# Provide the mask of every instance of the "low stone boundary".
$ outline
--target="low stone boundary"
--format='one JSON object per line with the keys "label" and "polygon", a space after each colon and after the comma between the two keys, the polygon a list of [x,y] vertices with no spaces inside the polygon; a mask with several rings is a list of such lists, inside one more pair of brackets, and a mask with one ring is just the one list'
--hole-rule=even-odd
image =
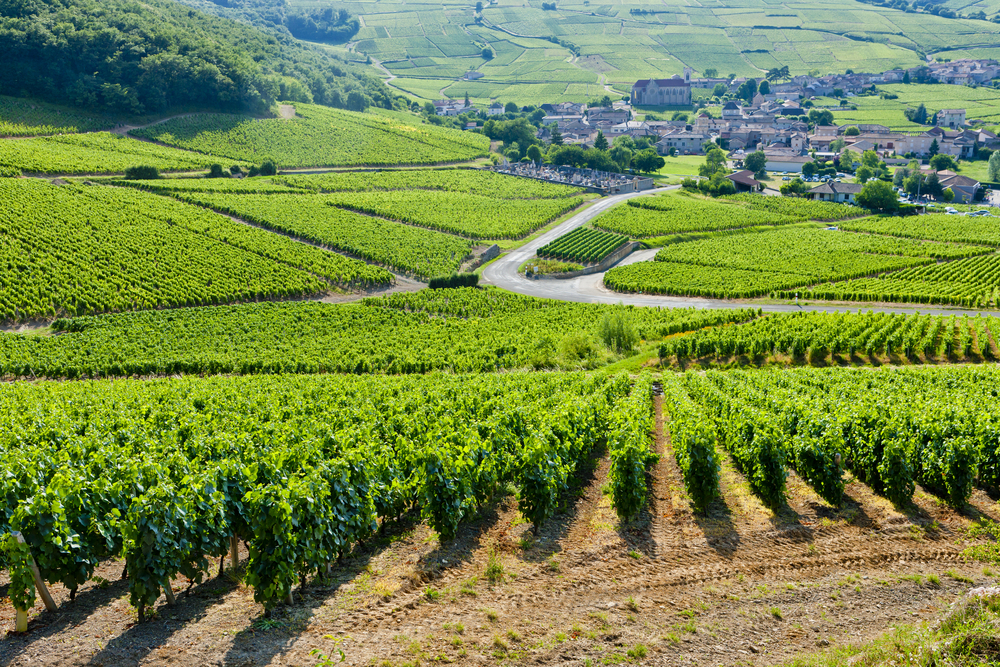
{"label": "low stone boundary", "polygon": [[531,275],[531,277],[537,280],[556,280],[569,279],[606,271],[642,246],[640,242],[626,242],[606,257],[599,264],[576,271],[560,273]]}

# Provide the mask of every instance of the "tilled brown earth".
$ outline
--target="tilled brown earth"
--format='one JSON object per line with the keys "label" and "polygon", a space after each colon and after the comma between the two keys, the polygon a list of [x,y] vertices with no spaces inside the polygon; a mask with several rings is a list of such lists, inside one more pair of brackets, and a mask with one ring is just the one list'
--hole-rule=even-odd
{"label": "tilled brown earth", "polygon": [[[667,437],[656,438],[661,460],[651,471],[651,499],[645,514],[622,526],[602,490],[609,460],[600,456],[593,469],[582,472],[564,513],[545,524],[536,537],[519,516],[513,496],[497,502],[450,543],[441,544],[434,533],[414,518],[384,527],[382,538],[360,548],[325,582],[311,582],[269,620],[233,573],[194,586],[171,607],[161,601],[152,620],[137,626],[119,563],[105,563],[71,603],[60,585],[52,589],[60,610],[52,615],[35,606],[27,634],[8,633],[0,646],[1,665],[318,665],[313,649],[355,665],[476,664],[774,664],[799,654],[880,636],[895,624],[931,621],[970,586],[994,581],[990,569],[960,559],[968,523],[981,516],[998,517],[997,505],[980,490],[962,515],[918,488],[913,505],[901,513],[857,481],[849,481],[844,506],[831,509],[795,476],[789,478],[789,505],[774,513],[762,506],[727,460],[722,471],[723,496],[704,518],[691,513]],[[13,628],[13,609],[6,598],[0,606],[0,626]],[[174,589],[183,592],[188,582],[176,581]],[[0,597],[6,593],[6,579],[0,579]],[[658,406],[657,433],[664,433]]]}

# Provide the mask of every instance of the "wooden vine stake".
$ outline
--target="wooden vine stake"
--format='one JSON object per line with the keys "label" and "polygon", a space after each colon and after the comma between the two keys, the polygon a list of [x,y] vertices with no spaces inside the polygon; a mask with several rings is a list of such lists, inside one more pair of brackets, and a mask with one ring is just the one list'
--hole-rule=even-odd
{"label": "wooden vine stake", "polygon": [[[42,578],[38,567],[32,555],[30,565],[36,589],[41,597],[47,610],[51,612],[56,612],[57,608]],[[21,545],[26,543],[20,532],[13,532],[14,536]]]}
{"label": "wooden vine stake", "polygon": [[239,560],[238,543],[238,539],[236,535],[232,535],[230,539],[230,550],[231,566],[234,570],[238,568]]}

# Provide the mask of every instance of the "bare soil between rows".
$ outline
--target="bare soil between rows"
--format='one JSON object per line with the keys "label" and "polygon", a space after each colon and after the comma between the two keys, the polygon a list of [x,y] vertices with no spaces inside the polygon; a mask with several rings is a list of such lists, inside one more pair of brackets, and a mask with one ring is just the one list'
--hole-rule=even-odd
{"label": "bare soil between rows", "polygon": [[[185,579],[175,580],[176,607],[159,600],[152,619],[137,625],[120,562],[105,562],[71,602],[61,584],[51,587],[59,609],[54,615],[35,605],[27,634],[12,633],[14,611],[7,597],[7,574],[0,575],[0,665],[233,665],[318,665],[314,649],[351,665],[482,664],[546,664],[769,665],[803,654],[879,636],[896,624],[932,621],[970,587],[994,582],[990,569],[961,559],[970,522],[980,517],[1000,518],[999,506],[979,489],[961,514],[918,487],[912,506],[899,509],[850,477],[842,508],[830,507],[792,473],[789,478],[788,504],[775,512],[763,506],[725,456],[721,475],[723,495],[704,516],[692,514],[657,399],[656,450],[663,455],[650,472],[650,501],[636,520],[621,524],[603,492],[610,461],[602,451],[577,475],[564,509],[535,535],[520,517],[514,495],[496,500],[445,544],[414,514],[384,525],[378,537],[359,547],[324,581],[311,581],[268,620],[236,571],[189,588]],[[485,576],[491,555],[503,565],[503,576],[492,583]]]}

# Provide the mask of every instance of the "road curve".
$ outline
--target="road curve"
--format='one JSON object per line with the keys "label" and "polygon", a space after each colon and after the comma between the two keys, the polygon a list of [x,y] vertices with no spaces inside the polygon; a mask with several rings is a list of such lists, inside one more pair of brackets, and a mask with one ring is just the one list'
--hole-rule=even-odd
{"label": "road curve", "polygon": [[[517,268],[534,255],[538,248],[583,225],[614,206],[634,197],[675,189],[680,186],[670,186],[642,192],[611,196],[598,200],[591,206],[547,232],[504,255],[485,267],[482,273],[482,283],[500,287],[509,291],[529,296],[574,302],[616,304],[621,303],[646,307],[721,309],[759,308],[765,312],[847,312],[852,311],[909,314],[915,313],[949,315],[958,314],[1000,316],[1000,312],[926,307],[851,305],[828,305],[756,304],[743,301],[690,297],[620,293],[609,290],[603,284],[604,272],[565,280],[538,280],[526,278]],[[637,251],[620,262],[619,266],[652,259],[656,253],[654,249]]]}

